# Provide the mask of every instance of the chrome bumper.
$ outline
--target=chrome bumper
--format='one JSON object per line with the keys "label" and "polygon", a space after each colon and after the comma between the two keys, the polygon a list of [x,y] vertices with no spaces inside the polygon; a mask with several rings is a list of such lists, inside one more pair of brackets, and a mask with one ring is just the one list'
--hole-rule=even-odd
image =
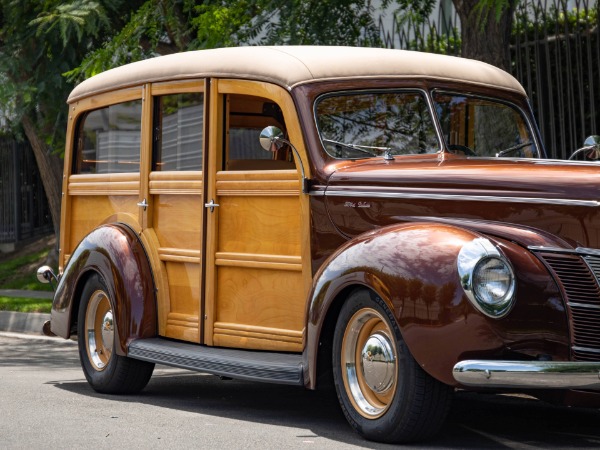
{"label": "chrome bumper", "polygon": [[456,364],[453,369],[453,378],[463,386],[486,388],[554,389],[583,389],[600,390],[600,362],[564,362],[542,361],[499,361],[477,360],[466,360]]}

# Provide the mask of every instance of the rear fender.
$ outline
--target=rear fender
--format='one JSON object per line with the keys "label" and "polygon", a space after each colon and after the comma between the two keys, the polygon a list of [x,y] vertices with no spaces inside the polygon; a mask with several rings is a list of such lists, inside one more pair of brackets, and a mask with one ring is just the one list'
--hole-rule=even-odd
{"label": "rear fender", "polygon": [[116,323],[116,352],[125,356],[127,347],[130,341],[137,338],[145,338],[155,336],[157,331],[157,317],[154,284],[150,264],[141,242],[135,232],[124,224],[110,224],[98,227],[83,239],[71,256],[58,285],[54,299],[51,315],[51,331],[58,336],[69,338],[77,318],[81,291],[89,275],[93,272],[98,273],[106,283],[108,293],[114,304],[114,315]]}

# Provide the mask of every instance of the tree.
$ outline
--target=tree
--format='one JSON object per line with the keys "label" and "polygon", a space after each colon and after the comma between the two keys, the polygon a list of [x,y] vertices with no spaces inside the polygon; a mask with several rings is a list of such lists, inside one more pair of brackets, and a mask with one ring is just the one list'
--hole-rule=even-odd
{"label": "tree", "polygon": [[[486,62],[510,72],[510,38],[514,13],[518,0],[451,0],[461,21],[461,56]],[[423,24],[431,14],[438,0],[389,0],[383,4],[391,4],[396,3],[397,7],[395,11],[401,25],[409,21],[418,24]]]}
{"label": "tree", "polygon": [[479,60],[492,64],[510,73],[510,39],[514,12],[517,5],[517,0],[452,0],[461,21],[461,35],[462,41],[461,56]]}
{"label": "tree", "polygon": [[0,86],[0,103],[15,132],[24,134],[32,146],[48,201],[55,231],[59,230],[63,164],[60,155],[64,146],[64,131],[66,127],[67,113],[65,99],[73,86],[61,74],[79,64],[84,55],[101,39],[101,34],[114,26],[121,27],[118,21],[108,20],[109,14],[117,17],[129,8],[136,6],[135,2],[112,0],[99,1],[83,0],[64,2],[57,0],[2,0],[0,14],[0,73],[3,81]]}

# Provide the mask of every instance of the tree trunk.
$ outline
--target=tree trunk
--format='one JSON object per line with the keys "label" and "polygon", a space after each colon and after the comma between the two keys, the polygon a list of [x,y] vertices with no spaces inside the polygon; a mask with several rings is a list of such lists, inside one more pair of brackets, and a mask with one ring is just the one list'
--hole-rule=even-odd
{"label": "tree trunk", "polygon": [[508,0],[508,6],[502,9],[501,16],[497,17],[494,7],[481,13],[474,7],[483,0],[452,0],[461,22],[462,57],[485,61],[510,73],[510,36],[512,28],[514,11],[516,7],[517,0]]}
{"label": "tree trunk", "polygon": [[22,120],[22,125],[25,133],[32,147],[50,209],[55,235],[59,234],[62,185],[63,164],[62,160],[56,155],[51,153],[44,142],[40,137],[30,117],[24,116]]}

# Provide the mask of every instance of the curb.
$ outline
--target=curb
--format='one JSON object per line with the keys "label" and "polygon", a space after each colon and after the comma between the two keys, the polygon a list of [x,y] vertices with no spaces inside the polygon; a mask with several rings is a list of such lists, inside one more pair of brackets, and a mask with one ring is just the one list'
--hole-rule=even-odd
{"label": "curb", "polygon": [[50,320],[50,314],[36,313],[29,313],[6,311],[0,311],[0,331],[9,332],[32,334],[42,335],[42,328],[45,321]]}

